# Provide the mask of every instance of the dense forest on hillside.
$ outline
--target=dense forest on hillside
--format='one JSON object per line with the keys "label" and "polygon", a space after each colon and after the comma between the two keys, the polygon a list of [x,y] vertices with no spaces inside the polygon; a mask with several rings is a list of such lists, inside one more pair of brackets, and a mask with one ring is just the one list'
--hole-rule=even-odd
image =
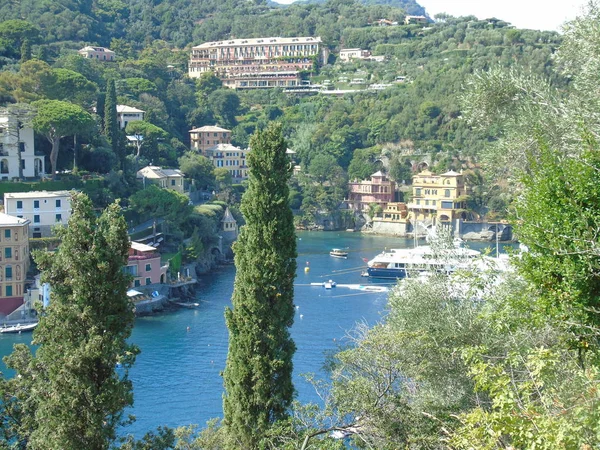
{"label": "dense forest on hillside", "polygon": [[[468,169],[475,192],[470,207],[479,214],[504,215],[510,195],[503,189],[490,188],[478,170],[478,156],[487,143],[497,137],[493,129],[481,134],[473,131],[462,119],[458,100],[466,75],[495,66],[517,67],[551,79],[559,87],[566,83],[552,71],[552,55],[560,40],[558,33],[516,29],[500,20],[478,20],[473,17],[456,18],[443,15],[427,26],[411,25],[380,27],[370,24],[383,17],[401,23],[407,11],[390,2],[378,3],[337,0],[315,3],[299,3],[286,7],[270,7],[260,2],[185,2],[173,0],[157,3],[142,1],[66,1],[58,3],[26,1],[0,7],[0,102],[29,102],[45,98],[74,101],[90,112],[103,97],[108,79],[114,79],[119,102],[147,111],[145,120],[154,126],[152,143],[141,156],[141,163],[151,162],[175,167],[189,145],[188,131],[192,128],[215,123],[233,130],[234,144],[245,147],[253,131],[274,119],[281,121],[304,173],[292,188],[292,205],[310,219],[316,211],[333,211],[346,194],[346,180],[365,177],[382,168],[396,181],[410,180],[409,161],[428,160],[434,170]],[[190,46],[221,38],[270,36],[320,36],[331,52],[329,63],[307,76],[314,84],[330,79],[339,87],[348,89],[347,79],[365,79],[365,85],[380,84],[390,86],[383,90],[365,90],[340,97],[323,96],[299,97],[276,90],[254,92],[225,90],[213,76],[194,81],[186,77]],[[107,171],[116,161],[101,141],[82,137],[81,168],[94,172]],[[117,63],[105,63],[81,59],[75,51],[87,44],[106,45],[117,53]],[[343,63],[337,60],[338,49],[359,47],[386,57],[384,62],[358,61]],[[67,150],[59,155],[59,167],[70,168],[73,147],[66,143]],[[39,147],[49,152],[48,142],[40,138]]]}

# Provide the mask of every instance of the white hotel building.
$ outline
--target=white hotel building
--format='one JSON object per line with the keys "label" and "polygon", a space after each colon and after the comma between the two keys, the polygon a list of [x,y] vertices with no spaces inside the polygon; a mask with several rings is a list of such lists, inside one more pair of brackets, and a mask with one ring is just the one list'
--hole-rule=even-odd
{"label": "white hotel building", "polygon": [[237,89],[284,88],[294,87],[300,84],[300,71],[312,71],[314,63],[321,64],[326,63],[328,56],[328,49],[323,45],[320,37],[270,37],[251,39],[238,39],[204,43],[198,46],[193,47],[189,64],[189,77],[198,79],[204,72],[212,72],[221,79],[225,86]]}

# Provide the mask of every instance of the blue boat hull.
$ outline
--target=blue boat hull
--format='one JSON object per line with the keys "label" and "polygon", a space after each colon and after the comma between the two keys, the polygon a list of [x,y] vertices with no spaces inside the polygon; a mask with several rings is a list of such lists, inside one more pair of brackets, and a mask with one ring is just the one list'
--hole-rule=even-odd
{"label": "blue boat hull", "polygon": [[368,267],[367,270],[367,276],[374,278],[397,279],[401,279],[406,277],[406,271],[403,269],[376,268],[375,268]]}

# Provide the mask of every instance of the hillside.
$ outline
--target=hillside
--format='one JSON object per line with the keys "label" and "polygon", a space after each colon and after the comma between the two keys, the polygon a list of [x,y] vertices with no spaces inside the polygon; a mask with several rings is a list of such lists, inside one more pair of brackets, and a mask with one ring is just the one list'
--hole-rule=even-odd
{"label": "hillside", "polygon": [[[75,72],[92,84],[87,88],[102,94],[108,78],[116,79],[117,101],[146,111],[146,119],[168,135],[143,156],[144,160],[173,167],[189,145],[188,129],[217,123],[233,130],[233,143],[245,147],[251,134],[272,119],[280,120],[306,174],[324,170],[330,177],[322,195],[300,181],[296,207],[333,209],[345,195],[345,179],[363,178],[382,167],[396,180],[410,179],[406,164],[416,158],[429,161],[434,170],[477,168],[478,157],[494,134],[475,134],[461,118],[460,97],[465,78],[475,71],[497,66],[523,68],[531,73],[551,78],[558,87],[565,83],[552,72],[552,54],[562,39],[557,33],[515,29],[503,21],[480,21],[472,17],[452,18],[423,26],[402,24],[406,11],[412,3],[366,4],[352,0],[332,0],[321,3],[296,3],[288,7],[270,7],[262,2],[202,0],[170,0],[157,3],[143,0],[87,1],[64,0],[59,8],[56,3],[25,0],[18,5],[0,7],[0,19],[26,19],[0,24],[0,99],[6,102],[53,98],[72,100],[50,86],[28,93],[34,77],[64,68]],[[186,77],[189,46],[226,37],[319,36],[332,52],[329,63],[310,75],[309,81],[318,84],[326,80],[339,89],[349,89],[348,80],[362,79],[361,92],[337,97],[327,96],[295,97],[277,90],[259,91],[233,91],[221,88],[218,80],[193,81]],[[507,206],[494,189],[488,189],[481,174],[474,171],[471,182],[481,187],[470,206],[484,214],[489,206],[496,215]],[[117,62],[108,65],[80,59],[74,51],[88,44],[108,45],[118,54]],[[340,62],[337,57],[340,49],[358,47],[385,58],[384,62],[366,61]],[[30,61],[22,65],[22,42],[26,38],[32,43],[31,54],[46,63]],[[84,152],[83,162],[91,172],[111,168]],[[386,27],[372,26],[373,22],[384,17],[402,25]],[[59,163],[67,167],[71,159],[66,152]],[[87,93],[85,108],[91,108],[95,102]],[[48,151],[47,142],[40,140],[39,147]],[[382,90],[368,90],[368,86],[382,86]]]}

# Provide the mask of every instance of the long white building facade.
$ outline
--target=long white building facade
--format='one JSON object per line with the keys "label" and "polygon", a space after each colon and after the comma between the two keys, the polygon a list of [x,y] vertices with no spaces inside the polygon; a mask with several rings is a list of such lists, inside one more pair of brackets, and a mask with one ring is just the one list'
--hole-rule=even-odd
{"label": "long white building facade", "polygon": [[287,88],[300,85],[300,71],[312,71],[315,64],[326,64],[329,54],[327,47],[323,45],[320,37],[268,37],[252,39],[237,39],[214,42],[209,42],[193,47],[189,64],[189,77],[198,79],[203,73],[211,72],[221,79],[225,86],[236,89]]}

